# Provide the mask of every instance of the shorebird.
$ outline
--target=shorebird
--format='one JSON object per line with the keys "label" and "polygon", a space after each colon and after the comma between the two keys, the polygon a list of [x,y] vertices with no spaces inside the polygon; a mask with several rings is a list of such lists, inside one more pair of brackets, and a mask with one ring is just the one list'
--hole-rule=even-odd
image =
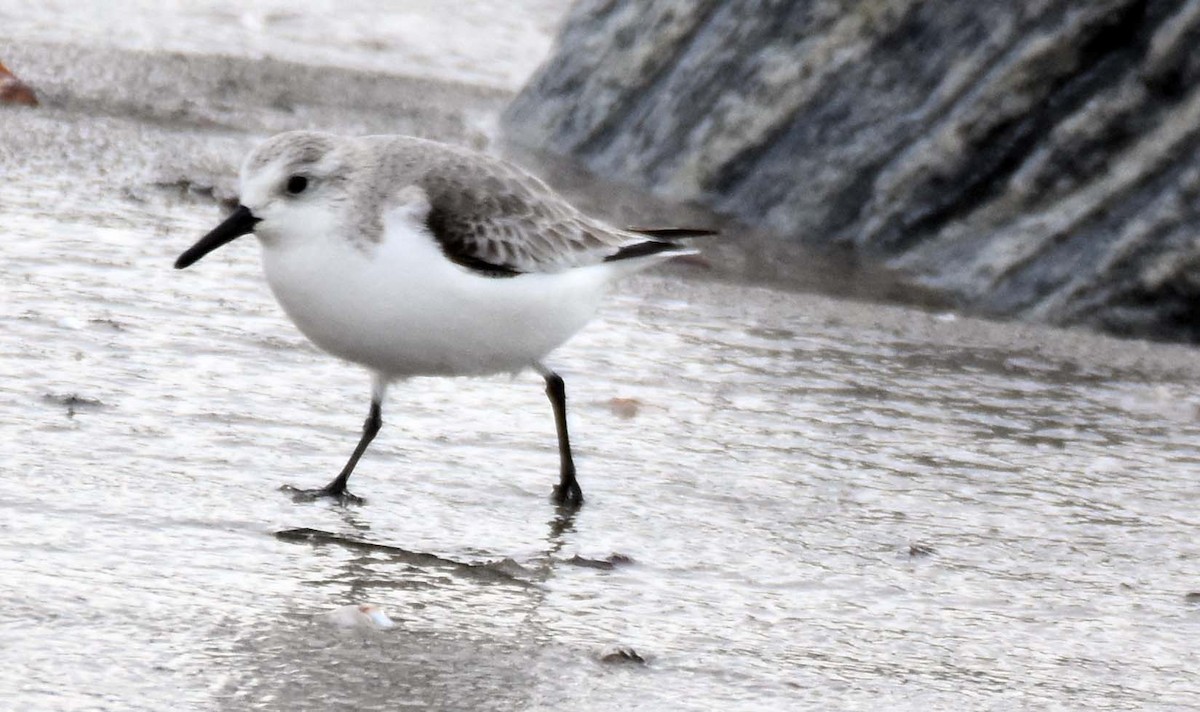
{"label": "shorebird", "polygon": [[239,177],[240,205],[220,224],[179,257],[174,266],[182,270],[236,237],[253,233],[261,243],[263,268],[271,291],[289,318],[310,341],[330,354],[365,367],[372,375],[371,402],[360,440],[340,473],[322,489],[296,491],[298,497],[331,497],[343,502],[362,502],[346,488],[357,463],[381,427],[385,394],[390,383],[418,376],[469,376],[534,370],[544,378],[556,425],[561,473],[552,498],[561,505],[576,507],[583,501],[569,442],[564,379],[544,364],[547,356],[591,320],[608,285],[622,276],[694,249],[675,240],[713,233],[702,229],[617,229],[581,213],[541,181],[514,164],[484,154],[438,142],[403,136],[344,137],[300,130],[276,135],[258,146],[243,162]]}

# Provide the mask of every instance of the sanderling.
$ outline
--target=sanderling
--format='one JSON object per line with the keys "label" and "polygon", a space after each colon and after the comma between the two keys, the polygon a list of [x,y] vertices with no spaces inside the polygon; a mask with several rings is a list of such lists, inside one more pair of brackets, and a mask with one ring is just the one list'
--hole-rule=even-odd
{"label": "sanderling", "polygon": [[340,474],[325,487],[297,494],[361,502],[347,491],[348,477],[380,428],[385,391],[391,382],[415,376],[453,376],[516,373],[532,367],[544,378],[555,419],[560,455],[560,481],[553,494],[558,503],[575,507],[583,501],[568,440],[564,380],[544,364],[544,358],[592,319],[607,285],[616,278],[692,249],[673,240],[712,233],[701,229],[619,230],[584,215],[536,178],[511,163],[459,147],[403,136],[344,137],[312,132],[289,132],[269,138],[248,156],[240,171],[240,204],[229,217],[179,257],[174,267],[184,269],[215,249],[249,232],[259,237],[265,274],[274,296],[301,332],[322,350],[365,367],[372,373],[371,403],[361,439]]}

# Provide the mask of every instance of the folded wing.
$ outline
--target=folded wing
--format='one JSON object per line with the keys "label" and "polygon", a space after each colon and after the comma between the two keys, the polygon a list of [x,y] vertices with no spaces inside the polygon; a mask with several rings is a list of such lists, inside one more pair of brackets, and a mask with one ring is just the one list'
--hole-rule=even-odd
{"label": "folded wing", "polygon": [[554,272],[621,259],[629,259],[688,248],[675,244],[671,238],[709,234],[705,231],[665,229],[627,231],[613,228],[582,214],[537,178],[512,165],[494,158],[472,155],[469,161],[450,153],[429,165],[416,184],[427,196],[429,209],[424,222],[449,260],[486,276],[509,277],[527,273]]}

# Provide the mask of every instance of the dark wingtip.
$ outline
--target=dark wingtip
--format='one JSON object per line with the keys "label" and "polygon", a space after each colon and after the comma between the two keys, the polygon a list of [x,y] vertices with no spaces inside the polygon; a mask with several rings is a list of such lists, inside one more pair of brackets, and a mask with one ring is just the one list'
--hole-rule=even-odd
{"label": "dark wingtip", "polygon": [[677,239],[712,236],[721,234],[717,230],[702,228],[681,228],[677,227],[669,228],[650,228],[630,227],[627,231],[643,235],[649,237],[660,238],[668,240]]}
{"label": "dark wingtip", "polygon": [[692,248],[671,242],[655,241],[647,241],[622,247],[615,253],[605,258],[604,262],[611,262],[638,258],[666,252],[681,251],[695,252]]}

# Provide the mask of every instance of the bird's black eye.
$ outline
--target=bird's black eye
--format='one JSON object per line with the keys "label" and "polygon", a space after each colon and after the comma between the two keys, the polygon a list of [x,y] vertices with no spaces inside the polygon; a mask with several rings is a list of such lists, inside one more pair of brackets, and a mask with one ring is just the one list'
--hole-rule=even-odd
{"label": "bird's black eye", "polygon": [[305,191],[308,185],[308,179],[304,176],[294,175],[288,178],[286,186],[286,191],[290,194],[297,195]]}

